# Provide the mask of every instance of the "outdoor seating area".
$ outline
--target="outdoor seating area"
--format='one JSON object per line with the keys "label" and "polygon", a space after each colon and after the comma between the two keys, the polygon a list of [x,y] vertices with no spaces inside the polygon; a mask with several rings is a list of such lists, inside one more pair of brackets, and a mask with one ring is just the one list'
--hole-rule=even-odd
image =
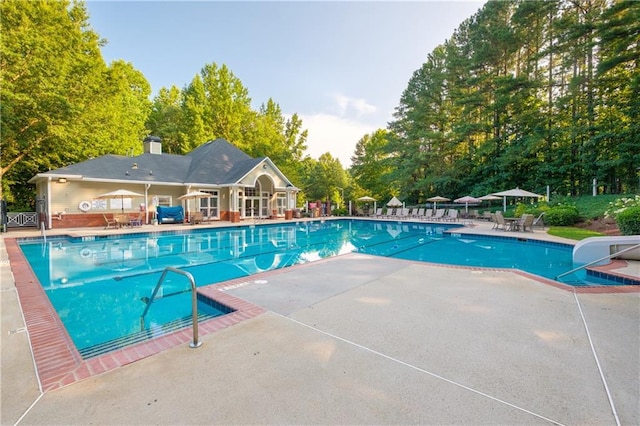
{"label": "outdoor seating area", "polygon": [[[517,217],[505,217],[503,213],[507,211],[507,198],[511,197],[521,199],[542,198],[542,195],[516,188],[509,190],[490,194],[480,197],[474,197],[469,195],[453,200],[453,204],[442,204],[452,201],[448,197],[436,196],[428,198],[426,206],[407,206],[395,196],[382,207],[374,206],[375,212],[369,214],[359,207],[355,211],[355,216],[365,216],[378,219],[417,220],[439,222],[461,222],[466,226],[475,227],[478,221],[487,221],[493,224],[492,229],[497,230],[516,232],[533,232],[533,227],[538,226],[544,228],[543,213],[536,217],[532,214],[527,213]],[[484,202],[498,201],[502,201],[503,206],[502,211],[489,208],[482,209]],[[375,198],[368,196],[357,198],[358,202],[376,202]]]}
{"label": "outdoor seating area", "polygon": [[[412,207],[377,207],[374,213],[364,216],[376,219],[407,220],[415,220],[433,222],[460,222],[469,227],[474,227],[480,222],[489,222],[492,224],[491,229],[512,232],[534,232],[534,227],[538,226],[544,229],[543,212],[538,216],[531,214],[523,214],[519,217],[505,217],[502,211],[498,210],[497,211],[473,209],[469,210],[458,208],[448,208],[440,207],[436,208]],[[361,216],[359,210],[355,216]]]}

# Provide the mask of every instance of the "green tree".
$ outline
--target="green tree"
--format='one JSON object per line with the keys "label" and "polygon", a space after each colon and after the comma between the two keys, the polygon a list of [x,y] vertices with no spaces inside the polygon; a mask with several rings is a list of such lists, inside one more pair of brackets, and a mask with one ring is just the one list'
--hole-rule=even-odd
{"label": "green tree", "polygon": [[384,129],[379,129],[372,133],[365,135],[357,142],[354,154],[351,158],[352,165],[349,171],[353,179],[353,183],[359,190],[355,192],[356,198],[367,195],[380,200],[389,198],[392,192],[388,186],[386,177],[390,174],[391,170],[390,166],[386,165],[383,160],[388,156],[386,149],[388,132]]}
{"label": "green tree", "polygon": [[151,135],[162,137],[162,143],[163,151],[172,154],[186,154],[181,150],[182,144],[182,127],[184,118],[181,104],[182,92],[175,86],[168,88],[161,88],[152,103],[151,110],[147,123],[147,127]]}
{"label": "green tree", "polygon": [[109,152],[124,154],[138,147],[140,138],[144,133],[144,124],[148,110],[149,85],[143,76],[129,64],[117,60],[107,68],[100,51],[102,43],[97,34],[89,27],[86,9],[83,3],[65,1],[45,2],[41,1],[33,2],[7,0],[0,3],[1,22],[0,93],[2,112],[0,117],[2,150],[1,168],[2,186],[1,197],[18,207],[28,206],[33,200],[33,188],[26,182],[36,173],[63,166]]}

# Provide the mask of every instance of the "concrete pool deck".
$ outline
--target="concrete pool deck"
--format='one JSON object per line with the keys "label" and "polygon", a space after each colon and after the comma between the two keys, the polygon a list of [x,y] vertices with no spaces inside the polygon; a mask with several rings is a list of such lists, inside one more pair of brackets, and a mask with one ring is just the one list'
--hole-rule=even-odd
{"label": "concrete pool deck", "polygon": [[[23,236],[14,231],[4,234],[0,249],[2,273],[2,424],[492,424],[640,424],[640,287],[604,293],[567,290],[518,272],[489,269],[448,267],[352,254],[250,277],[213,290],[262,308],[263,313],[201,337],[202,347],[193,350],[186,343],[43,394],[40,389],[13,275],[10,269],[3,239]],[[509,235],[481,223],[462,232]],[[620,272],[637,277],[637,263],[619,266]],[[525,237],[560,241],[537,229]],[[74,230],[70,233],[100,234],[94,230]]]}

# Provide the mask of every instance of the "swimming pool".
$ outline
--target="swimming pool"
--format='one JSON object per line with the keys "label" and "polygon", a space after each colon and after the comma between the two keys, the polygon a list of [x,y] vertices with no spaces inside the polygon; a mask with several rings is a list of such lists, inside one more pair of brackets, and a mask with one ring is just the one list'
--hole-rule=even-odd
{"label": "swimming pool", "polygon": [[[160,276],[166,267],[171,266],[190,272],[199,287],[271,270],[353,252],[418,261],[460,265],[519,269],[551,279],[561,273],[573,268],[571,245],[456,233],[457,224],[410,223],[345,219],[209,229],[186,228],[178,231],[73,238],[61,237],[19,240],[20,247],[83,358],[91,357],[128,344],[184,327],[191,318],[190,283],[182,276],[168,275],[161,288],[160,299],[153,301],[145,318],[140,321]],[[202,297],[197,310],[203,320],[230,312],[227,308]],[[576,277],[580,285],[588,285]]]}

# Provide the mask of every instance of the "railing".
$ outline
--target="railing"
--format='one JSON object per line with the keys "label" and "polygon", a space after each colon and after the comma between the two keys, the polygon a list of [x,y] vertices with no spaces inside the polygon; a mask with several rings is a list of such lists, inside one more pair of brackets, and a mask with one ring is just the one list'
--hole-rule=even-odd
{"label": "railing", "polygon": [[7,213],[7,227],[37,227],[37,218],[38,214],[35,212],[18,212],[14,213]]}
{"label": "railing", "polygon": [[580,266],[569,271],[556,276],[555,280],[560,280],[558,279],[562,277],[573,273],[598,263],[604,260],[610,259],[620,255],[624,253],[635,249],[640,248],[640,244],[636,244],[638,245],[631,246],[617,252],[613,254],[608,255],[601,258]]}
{"label": "railing", "polygon": [[144,319],[151,305],[156,298],[156,296],[168,272],[173,272],[185,276],[190,281],[192,296],[192,318],[193,340],[190,344],[191,349],[199,347],[202,343],[198,341],[198,330],[197,307],[197,296],[195,280],[190,273],[173,267],[166,267],[156,285],[151,296],[151,298],[146,301],[147,304],[143,313],[140,318],[141,330],[144,330]]}

